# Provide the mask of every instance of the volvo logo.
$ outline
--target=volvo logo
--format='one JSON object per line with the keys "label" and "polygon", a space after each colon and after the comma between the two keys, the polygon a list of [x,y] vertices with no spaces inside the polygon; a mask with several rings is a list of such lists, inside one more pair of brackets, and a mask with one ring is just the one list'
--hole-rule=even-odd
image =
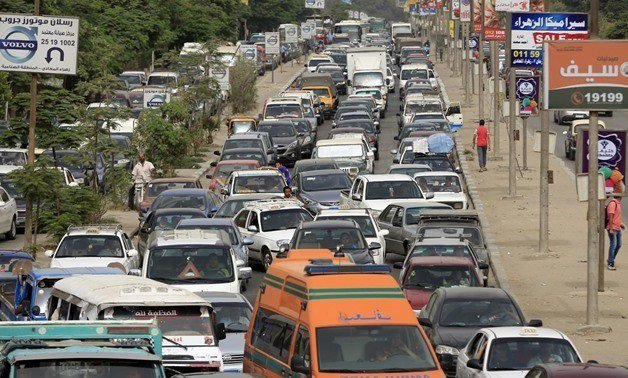
{"label": "volvo logo", "polygon": [[273,45],[277,44],[278,40],[276,36],[274,35],[270,35],[266,40],[267,43],[271,45]]}
{"label": "volvo logo", "polygon": [[286,33],[291,36],[295,35],[296,33],[296,29],[293,27],[291,27],[286,29]]}
{"label": "volvo logo", "polygon": [[227,73],[225,69],[221,68],[216,68],[212,69],[212,76],[217,77],[215,78],[221,79],[225,77]]}
{"label": "volvo logo", "polygon": [[246,49],[244,53],[244,57],[249,60],[253,60],[255,57],[256,50],[252,48],[248,48],[250,49]]}
{"label": "volvo logo", "polygon": [[226,362],[231,361],[232,357],[230,354],[223,354],[222,359],[223,357],[223,362]]}
{"label": "volvo logo", "polygon": [[4,58],[13,63],[20,64],[29,61],[35,54],[37,50],[37,38],[38,29],[35,27],[30,28],[22,26],[14,26],[9,28],[6,36],[2,39],[0,39],[0,52]]}
{"label": "volvo logo", "polygon": [[158,107],[162,106],[165,102],[165,96],[163,95],[154,95],[147,103],[147,107],[152,108]]}

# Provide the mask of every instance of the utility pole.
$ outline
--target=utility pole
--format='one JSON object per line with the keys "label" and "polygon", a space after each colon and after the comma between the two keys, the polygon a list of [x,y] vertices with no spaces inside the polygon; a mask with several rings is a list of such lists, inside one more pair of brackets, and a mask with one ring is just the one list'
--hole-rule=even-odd
{"label": "utility pole", "polygon": [[[28,164],[34,164],[35,160],[35,143],[36,115],[37,85],[37,74],[31,73],[30,92],[29,122],[27,160]],[[28,249],[31,245],[32,241],[33,209],[33,201],[28,195],[26,198],[25,220],[24,241],[24,249]],[[34,0],[34,16],[40,16],[40,0]]]}
{"label": "utility pole", "polygon": [[[541,109],[540,113],[541,121],[541,138],[540,175],[540,193],[539,204],[540,208],[539,215],[539,240],[538,253],[544,254],[549,252],[549,180],[548,176],[549,164],[549,111]],[[543,0],[544,12],[550,12],[549,0]],[[542,97],[541,101],[548,101]]]}
{"label": "utility pole", "polygon": [[485,9],[484,0],[478,0],[481,1],[481,31],[478,38],[478,50],[479,54],[478,63],[478,102],[479,100],[478,109],[478,115],[479,119],[484,119],[484,105],[483,96],[484,92],[483,77],[484,55],[484,51],[483,47],[484,39]]}
{"label": "utility pole", "polygon": [[598,282],[597,277],[598,269],[598,227],[599,223],[598,214],[598,111],[591,111],[589,115],[589,151],[588,174],[588,207],[587,218],[588,222],[587,247],[587,304],[586,321],[587,325],[595,325],[599,324],[598,297],[597,286]]}
{"label": "utility pole", "polygon": [[[508,197],[516,197],[516,155],[515,157],[516,149],[515,137],[516,115],[516,92],[515,94],[516,78],[515,71],[512,67],[511,54],[511,33],[507,33],[506,48],[506,55],[508,71],[509,89],[508,87],[509,105],[509,133],[508,137],[509,141],[508,145],[509,151],[509,188]],[[508,13],[507,25],[511,25],[512,14]]]}
{"label": "utility pole", "polygon": [[469,74],[468,70],[469,62],[469,54],[468,43],[469,37],[468,22],[462,22],[463,28],[463,52],[464,56],[463,65],[463,70],[462,74],[464,90],[464,104],[467,105],[469,104]]}
{"label": "utility pole", "polygon": [[499,103],[500,93],[499,86],[500,82],[499,69],[499,63],[497,58],[499,54],[499,48],[497,42],[492,42],[491,61],[491,68],[493,79],[493,153],[493,157],[496,157],[500,155],[500,122]]}

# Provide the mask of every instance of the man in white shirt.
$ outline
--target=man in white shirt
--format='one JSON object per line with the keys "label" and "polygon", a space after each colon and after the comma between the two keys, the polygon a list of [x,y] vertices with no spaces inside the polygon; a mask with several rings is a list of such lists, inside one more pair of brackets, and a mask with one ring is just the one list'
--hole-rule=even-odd
{"label": "man in white shirt", "polygon": [[143,179],[144,183],[148,183],[152,178],[152,174],[155,169],[154,165],[151,162],[147,161],[144,153],[140,153],[138,157],[139,161],[135,166],[132,173],[135,181],[138,181]]}

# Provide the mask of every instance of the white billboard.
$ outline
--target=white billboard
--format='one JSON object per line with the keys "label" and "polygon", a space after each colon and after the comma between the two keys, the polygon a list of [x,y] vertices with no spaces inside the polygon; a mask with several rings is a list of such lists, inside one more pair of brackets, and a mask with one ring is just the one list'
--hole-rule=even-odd
{"label": "white billboard", "polygon": [[285,42],[288,43],[297,43],[298,41],[298,29],[297,25],[287,25],[285,28]]}
{"label": "white billboard", "polygon": [[325,0],[305,0],[305,8],[314,9],[324,9],[325,7]]}
{"label": "white billboard", "polygon": [[280,36],[279,32],[266,32],[265,35],[265,45],[266,53],[269,54],[279,54],[281,53],[280,48]]}
{"label": "white billboard", "polygon": [[170,95],[169,91],[165,88],[155,87],[144,87],[143,103],[145,109],[155,109],[160,107],[164,104],[170,102]]}

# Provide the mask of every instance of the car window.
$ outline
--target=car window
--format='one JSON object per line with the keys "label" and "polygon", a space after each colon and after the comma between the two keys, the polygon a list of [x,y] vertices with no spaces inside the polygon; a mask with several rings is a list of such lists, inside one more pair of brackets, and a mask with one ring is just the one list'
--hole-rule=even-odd
{"label": "car window", "polygon": [[124,257],[122,245],[119,238],[113,235],[98,235],[94,236],[82,235],[76,235],[74,236],[68,236],[63,239],[54,257],[58,258],[75,257],[73,258],[92,257],[100,258],[103,257],[109,257],[120,258]]}
{"label": "car window", "polygon": [[393,226],[397,227],[401,227],[402,226],[403,214],[404,210],[400,207],[397,211],[392,220],[392,222]]}
{"label": "car window", "polygon": [[472,340],[469,344],[469,346],[466,350],[466,354],[469,358],[469,359],[473,358],[474,353],[483,337],[484,337],[484,334],[480,333],[479,333],[474,336]]}
{"label": "car window", "polygon": [[478,360],[483,363],[486,349],[488,342],[487,338],[484,335],[474,351],[473,358]]}
{"label": "car window", "polygon": [[236,215],[235,222],[238,227],[245,228],[246,226],[246,221],[250,212],[249,210],[243,210],[237,216]]}
{"label": "car window", "polygon": [[306,368],[311,366],[310,349],[310,338],[308,330],[302,326],[299,329],[296,340],[293,355],[302,357],[305,363]]}
{"label": "car window", "polygon": [[295,329],[295,322],[278,314],[262,308],[259,308],[255,318],[253,329],[251,335],[251,343],[253,347],[269,355],[274,358],[286,363],[288,362],[290,342]]}
{"label": "car window", "polygon": [[381,215],[380,220],[385,223],[392,223],[393,216],[395,215],[397,211],[397,207],[395,206],[391,206],[384,210],[384,211]]}
{"label": "car window", "polygon": [[0,189],[0,194],[2,201],[6,203],[7,202],[11,199],[10,198],[6,191],[4,189]]}

